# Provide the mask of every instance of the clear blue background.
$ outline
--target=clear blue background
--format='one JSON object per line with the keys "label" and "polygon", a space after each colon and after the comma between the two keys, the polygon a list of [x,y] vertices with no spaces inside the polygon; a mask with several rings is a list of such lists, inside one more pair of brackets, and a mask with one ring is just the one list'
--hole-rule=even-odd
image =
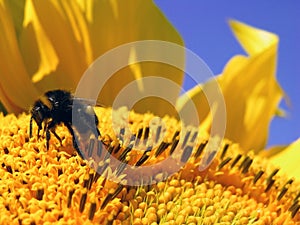
{"label": "clear blue background", "polygon": [[[271,124],[269,137],[268,146],[290,143],[300,137],[300,1],[293,0],[265,1],[258,0],[246,1],[235,0],[221,1],[214,0],[210,1],[192,0],[187,1],[181,0],[155,0],[155,2],[169,20],[177,29],[185,41],[185,46],[201,57],[208,65],[215,74],[220,74],[227,61],[233,56],[237,54],[245,54],[245,53],[232,34],[228,25],[228,19],[235,19],[248,24],[277,34],[280,37],[277,70],[277,78],[285,92],[289,97],[291,103],[289,106],[283,101],[280,106],[288,112],[287,118],[274,118]],[[194,85],[186,83],[184,88],[189,88]]]}

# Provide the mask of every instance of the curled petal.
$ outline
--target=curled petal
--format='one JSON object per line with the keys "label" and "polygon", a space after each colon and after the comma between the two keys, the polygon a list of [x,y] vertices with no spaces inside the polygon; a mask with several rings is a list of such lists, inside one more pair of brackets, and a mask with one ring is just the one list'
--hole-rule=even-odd
{"label": "curled petal", "polygon": [[[235,56],[227,63],[222,74],[216,78],[220,86],[225,100],[227,117],[225,137],[238,143],[247,151],[252,149],[256,152],[264,148],[268,135],[268,130],[270,122],[277,111],[278,104],[284,94],[276,80],[275,76],[277,53],[278,37],[273,34],[232,20],[230,24],[236,36],[249,55],[248,57],[244,56]],[[200,120],[207,115],[209,108],[204,98],[202,89],[198,89],[198,93],[192,92],[185,94],[191,97],[197,106]],[[206,84],[202,86],[205,88]]]}

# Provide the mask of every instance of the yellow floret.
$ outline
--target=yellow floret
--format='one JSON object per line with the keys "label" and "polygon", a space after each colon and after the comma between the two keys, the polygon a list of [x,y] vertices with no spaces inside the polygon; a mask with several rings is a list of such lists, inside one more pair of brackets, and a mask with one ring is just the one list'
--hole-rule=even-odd
{"label": "yellow floret", "polygon": [[[181,142],[177,143],[182,126],[177,120],[166,116],[162,121],[166,126],[158,132],[149,128],[150,121],[154,116],[150,114],[142,115],[131,112],[128,123],[128,128],[121,136],[123,120],[112,126],[111,108],[96,108],[99,121],[99,129],[101,133],[102,153],[104,157],[109,152],[117,159],[122,159],[124,167],[110,168],[111,158],[99,162],[89,159],[84,160],[77,155],[72,145],[72,137],[64,126],[57,127],[57,133],[63,140],[62,147],[56,137],[51,137],[49,150],[46,149],[45,138],[29,137],[28,130],[30,116],[24,113],[18,117],[12,115],[0,116],[0,224],[49,224],[55,222],[74,224],[216,224],[295,224],[300,222],[298,181],[278,175],[278,168],[274,168],[267,160],[251,153],[242,153],[237,144],[224,139],[210,165],[203,170],[199,170],[200,161],[211,152],[204,152],[209,135],[199,129],[193,128],[195,139],[192,143],[187,141],[186,146]],[[151,170],[145,172],[143,179],[137,186],[130,186],[131,181],[138,181],[138,175],[127,176],[122,173],[127,171],[126,165],[151,166]],[[174,160],[184,161],[175,173],[171,167],[165,166],[163,170],[155,165],[170,157]],[[172,151],[172,145],[182,146],[180,151]],[[33,134],[37,132],[37,127],[33,126]],[[113,178],[120,179],[121,183],[116,182]],[[192,135],[186,131],[183,136]],[[98,153],[90,152],[93,156]],[[144,152],[149,145],[148,152]]]}

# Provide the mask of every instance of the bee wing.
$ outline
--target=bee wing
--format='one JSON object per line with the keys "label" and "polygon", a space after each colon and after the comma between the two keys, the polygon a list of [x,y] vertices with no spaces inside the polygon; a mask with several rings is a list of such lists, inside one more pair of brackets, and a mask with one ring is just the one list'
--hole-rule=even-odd
{"label": "bee wing", "polygon": [[106,108],[107,106],[101,103],[94,99],[79,98],[75,97],[73,98],[73,102],[75,102],[86,105],[95,106]]}

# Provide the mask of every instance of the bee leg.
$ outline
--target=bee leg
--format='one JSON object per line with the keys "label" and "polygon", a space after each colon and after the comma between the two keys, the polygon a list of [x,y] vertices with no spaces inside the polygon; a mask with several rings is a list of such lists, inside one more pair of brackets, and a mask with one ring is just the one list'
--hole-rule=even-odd
{"label": "bee leg", "polygon": [[47,129],[51,131],[51,133],[53,133],[55,137],[59,140],[61,147],[62,145],[62,140],[55,131],[55,127],[57,123],[55,122],[57,121],[52,121],[47,125]]}
{"label": "bee leg", "polygon": [[74,133],[73,129],[70,124],[65,124],[72,136],[73,144],[73,146],[81,158],[84,159],[84,157],[79,147],[78,146],[76,139],[75,133]]}
{"label": "bee leg", "polygon": [[96,128],[97,135],[95,134],[96,137],[101,137],[101,136],[100,132],[98,128]]}
{"label": "bee leg", "polygon": [[95,118],[96,128],[97,135],[95,134],[96,137],[101,137],[101,134],[98,128],[97,127],[99,123],[99,121],[97,116],[95,113],[94,117],[95,116],[94,120]]}
{"label": "bee leg", "polygon": [[29,130],[29,136],[31,139],[32,135],[32,123],[33,117],[32,115],[30,119]]}
{"label": "bee leg", "polygon": [[49,130],[50,129],[46,128],[46,147],[48,151],[49,149],[49,143],[51,135]]}
{"label": "bee leg", "polygon": [[[49,128],[49,124],[45,123],[44,128],[42,134],[43,137],[45,133],[46,132],[46,128]],[[42,128],[41,126],[39,129],[39,132]]]}
{"label": "bee leg", "polygon": [[61,139],[55,131],[54,129],[51,129],[51,131],[54,135],[59,141],[61,146],[62,146],[62,140]]}
{"label": "bee leg", "polygon": [[40,131],[42,128],[40,124],[38,127],[37,136],[39,140],[40,137]]}

